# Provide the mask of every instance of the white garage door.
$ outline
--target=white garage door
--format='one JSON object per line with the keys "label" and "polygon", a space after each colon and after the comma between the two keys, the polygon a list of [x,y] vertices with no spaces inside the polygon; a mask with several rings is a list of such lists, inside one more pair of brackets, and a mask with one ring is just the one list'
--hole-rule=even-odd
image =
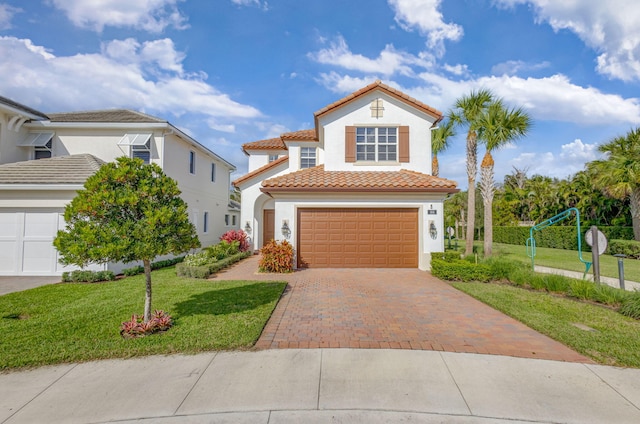
{"label": "white garage door", "polygon": [[58,254],[52,243],[59,229],[64,228],[64,220],[60,211],[27,211],[0,212],[0,275],[59,275],[68,269],[58,263]]}

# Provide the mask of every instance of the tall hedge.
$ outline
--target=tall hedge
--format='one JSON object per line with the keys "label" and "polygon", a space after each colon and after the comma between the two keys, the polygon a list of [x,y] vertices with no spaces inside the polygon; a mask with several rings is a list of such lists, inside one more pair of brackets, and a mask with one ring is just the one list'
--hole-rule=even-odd
{"label": "tall hedge", "polygon": [[[576,226],[551,226],[538,231],[534,231],[534,236],[537,247],[544,247],[571,250],[577,250]],[[494,242],[501,243],[519,245],[525,245],[530,235],[530,227],[494,227]],[[632,227],[624,227],[604,226],[597,228],[604,233],[608,240],[618,239],[619,240],[633,240],[633,231]],[[582,246],[583,250],[590,251],[589,247],[584,241],[584,234],[590,228],[582,226],[581,230],[583,239]]]}

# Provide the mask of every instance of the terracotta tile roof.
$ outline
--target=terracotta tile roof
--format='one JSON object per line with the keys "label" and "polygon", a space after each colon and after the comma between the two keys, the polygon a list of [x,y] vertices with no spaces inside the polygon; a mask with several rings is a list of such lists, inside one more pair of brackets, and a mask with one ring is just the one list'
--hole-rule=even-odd
{"label": "terracotta tile roof", "polygon": [[268,170],[276,167],[281,164],[288,162],[289,156],[283,156],[249,173],[248,173],[232,182],[232,185],[236,187],[240,184]]}
{"label": "terracotta tile roof", "polygon": [[89,154],[74,155],[55,157],[46,159],[32,160],[12,163],[0,165],[0,184],[35,184],[40,185],[63,184],[84,184],[87,178],[95,173],[105,162]]}
{"label": "terracotta tile roof", "polygon": [[136,111],[125,109],[111,109],[107,110],[83,111],[78,112],[56,113],[49,114],[50,122],[95,122],[106,123],[110,122],[119,123],[167,123],[167,121],[159,118]]}
{"label": "terracotta tile roof", "polygon": [[242,145],[242,149],[246,152],[247,149],[264,150],[287,150],[286,146],[280,137],[276,138],[268,139],[246,143]]}
{"label": "terracotta tile roof", "polygon": [[262,184],[262,190],[266,192],[287,191],[381,191],[403,192],[441,192],[454,193],[458,191],[456,182],[449,180],[409,170],[389,171],[324,171],[324,164],[311,168],[305,169],[266,180]]}
{"label": "terracotta tile roof", "polygon": [[292,132],[284,133],[280,136],[282,140],[290,140],[313,141],[319,141],[315,129],[307,129],[305,130],[301,130]]}
{"label": "terracotta tile roof", "polygon": [[436,118],[436,122],[440,121],[443,116],[442,112],[415,99],[402,92],[387,85],[378,80],[327,106],[314,113],[315,118],[316,128],[318,127],[318,118],[323,115],[337,109],[366,94],[375,90],[380,90],[391,96],[396,98]]}

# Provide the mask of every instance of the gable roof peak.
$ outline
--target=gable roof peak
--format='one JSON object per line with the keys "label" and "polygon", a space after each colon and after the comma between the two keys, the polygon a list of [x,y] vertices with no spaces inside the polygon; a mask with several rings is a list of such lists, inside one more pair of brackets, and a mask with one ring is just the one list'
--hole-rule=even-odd
{"label": "gable roof peak", "polygon": [[442,112],[406,94],[401,91],[384,84],[381,80],[377,79],[372,83],[352,93],[321,109],[314,113],[316,128],[318,127],[318,119],[322,116],[334,111],[354,101],[359,98],[377,90],[381,91],[390,96],[398,100],[435,118],[434,124],[440,121],[443,117]]}

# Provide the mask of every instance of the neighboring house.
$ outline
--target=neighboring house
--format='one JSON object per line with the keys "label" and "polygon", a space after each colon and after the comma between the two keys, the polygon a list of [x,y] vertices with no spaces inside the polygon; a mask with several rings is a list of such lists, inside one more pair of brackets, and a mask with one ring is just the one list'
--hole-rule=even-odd
{"label": "neighboring house", "polygon": [[[65,226],[61,215],[65,206],[82,187],[86,178],[96,172],[101,163],[113,161],[123,155],[141,158],[145,163],[157,163],[166,174],[177,181],[182,197],[188,205],[188,212],[203,246],[216,243],[225,231],[239,227],[239,210],[230,203],[230,174],[235,167],[165,120],[130,110],[110,110],[44,114],[0,96],[0,253],[0,275],[57,275],[65,270],[57,262],[57,252],[51,243],[57,231]],[[109,267],[119,272],[123,265]]]}
{"label": "neighboring house", "polygon": [[458,191],[455,182],[431,175],[431,131],[442,118],[441,112],[377,81],[314,113],[315,129],[283,133],[280,137],[243,144],[243,150],[249,157],[249,172],[232,183],[242,191],[241,227],[251,234],[254,249],[260,249],[269,239],[288,240],[294,245],[297,267],[412,267],[429,270],[431,252],[444,251],[443,202],[447,196]]}

